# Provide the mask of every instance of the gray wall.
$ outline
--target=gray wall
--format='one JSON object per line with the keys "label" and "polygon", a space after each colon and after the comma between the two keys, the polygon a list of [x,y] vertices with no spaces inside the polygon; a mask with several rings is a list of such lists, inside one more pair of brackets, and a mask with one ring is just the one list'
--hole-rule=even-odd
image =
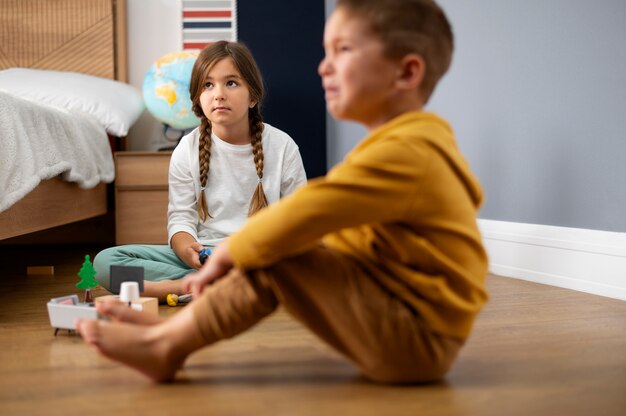
{"label": "gray wall", "polygon": [[[451,71],[446,75],[427,108],[449,119],[457,132],[458,144],[485,188],[486,200],[480,214],[481,218],[517,222],[622,232],[626,232],[626,0],[603,0],[596,2],[585,0],[468,1],[439,0],[452,23],[456,38],[456,51]],[[328,164],[334,165],[366,131],[349,123],[338,123],[328,118]],[[326,0],[327,11],[334,7],[335,0]]]}

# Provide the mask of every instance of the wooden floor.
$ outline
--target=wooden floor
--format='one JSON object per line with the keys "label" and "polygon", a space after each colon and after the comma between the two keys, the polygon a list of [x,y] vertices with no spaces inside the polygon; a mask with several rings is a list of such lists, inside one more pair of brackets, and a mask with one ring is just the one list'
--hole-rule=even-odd
{"label": "wooden floor", "polygon": [[[478,320],[472,336],[444,383],[407,387],[376,385],[363,380],[352,366],[326,347],[281,310],[248,333],[229,341],[225,341],[192,355],[175,383],[154,385],[136,373],[99,356],[86,346],[79,337],[62,333],[55,337],[49,325],[45,303],[49,298],[78,292],[74,285],[85,254],[96,254],[96,247],[2,247],[0,261],[0,415],[108,414],[117,416],[138,414],[153,415],[394,415],[626,415],[626,302],[495,276],[489,278],[490,302]],[[55,265],[55,276],[25,276],[26,265]],[[160,314],[171,314],[180,309],[162,306]]]}

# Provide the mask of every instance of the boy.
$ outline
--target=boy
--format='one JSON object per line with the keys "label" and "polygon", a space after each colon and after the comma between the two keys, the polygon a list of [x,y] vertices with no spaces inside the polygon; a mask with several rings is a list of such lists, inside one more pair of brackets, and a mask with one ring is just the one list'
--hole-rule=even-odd
{"label": "boy", "polygon": [[329,112],[336,118],[361,122],[370,133],[327,177],[319,179],[251,218],[241,231],[216,248],[207,264],[197,273],[185,279],[183,286],[194,293],[194,302],[167,321],[147,318],[113,304],[101,306],[100,312],[112,317],[115,322],[85,321],[77,325],[82,336],[99,351],[138,370],[157,381],[171,379],[190,353],[213,342],[237,335],[262,319],[282,304],[289,313],[357,365],[366,377],[376,381],[400,383],[433,381],[442,377],[449,369],[487,297],[484,285],[488,264],[474,216],[482,198],[480,187],[457,148],[449,125],[434,114],[421,111],[437,83],[450,65],[453,35],[444,14],[434,2],[427,0],[341,0],[325,26],[324,45],[326,55],[319,66]]}

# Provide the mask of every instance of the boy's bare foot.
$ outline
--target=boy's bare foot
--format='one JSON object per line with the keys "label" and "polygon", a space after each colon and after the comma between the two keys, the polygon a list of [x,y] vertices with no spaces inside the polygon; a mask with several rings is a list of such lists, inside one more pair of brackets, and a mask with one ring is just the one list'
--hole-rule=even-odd
{"label": "boy's bare foot", "polygon": [[112,322],[96,320],[78,320],[76,327],[78,331],[90,346],[103,355],[137,370],[157,382],[173,380],[176,372],[182,365],[188,354],[181,351],[176,351],[170,337],[160,335],[159,326],[136,325],[123,322]]}
{"label": "boy's bare foot", "polygon": [[137,370],[155,381],[165,381],[173,379],[177,370],[182,366],[187,356],[207,344],[199,331],[192,308],[184,308],[173,316],[153,325],[145,325],[114,321],[88,320],[77,320],[76,329],[90,346],[103,355]]}
{"label": "boy's bare foot", "polygon": [[145,280],[144,283],[144,289],[141,295],[145,297],[155,297],[159,299],[159,303],[165,303],[168,301],[166,299],[168,294],[175,294],[180,295],[184,294],[182,291],[182,282],[181,278],[176,280],[149,281]]}
{"label": "boy's bare foot", "polygon": [[96,303],[96,309],[100,315],[108,317],[114,321],[130,323],[140,325],[152,325],[163,322],[164,318],[143,312],[141,312],[131,308],[126,304],[114,299],[105,301]]}

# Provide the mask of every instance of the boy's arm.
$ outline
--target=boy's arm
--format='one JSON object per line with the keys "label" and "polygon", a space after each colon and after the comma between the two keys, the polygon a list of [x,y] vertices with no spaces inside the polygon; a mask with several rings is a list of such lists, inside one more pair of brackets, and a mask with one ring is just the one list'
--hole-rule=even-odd
{"label": "boy's arm", "polygon": [[302,252],[315,246],[324,235],[341,229],[369,223],[386,222],[403,218],[413,202],[427,167],[426,147],[417,145],[409,147],[399,141],[387,141],[377,145],[372,145],[350,156],[350,160],[337,166],[324,178],[314,180],[294,193],[251,217],[241,231],[232,236],[227,243],[236,266],[245,269],[267,266],[282,258]]}

